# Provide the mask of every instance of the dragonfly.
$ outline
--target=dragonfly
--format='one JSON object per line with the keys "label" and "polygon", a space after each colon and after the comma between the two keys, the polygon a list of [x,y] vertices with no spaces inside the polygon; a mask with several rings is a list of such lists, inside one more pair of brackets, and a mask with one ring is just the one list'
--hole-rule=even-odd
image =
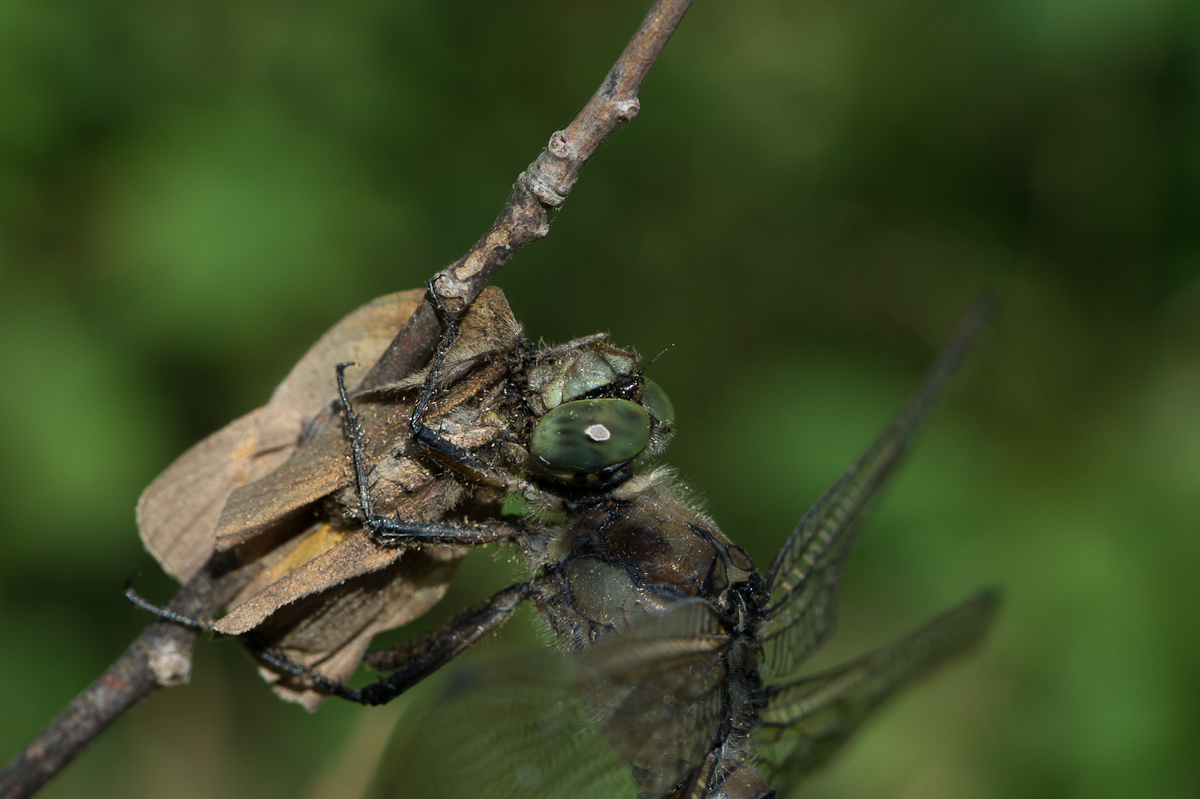
{"label": "dragonfly", "polygon": [[[517,523],[479,525],[389,517],[376,511],[362,421],[344,381],[346,365],[337,368],[343,430],[351,448],[358,519],[381,546],[393,547],[461,546],[504,540],[520,547],[533,577],[504,589],[423,636],[364,656],[366,665],[387,673],[373,684],[354,689],[297,661],[277,648],[251,644],[258,659],[316,692],[371,706],[391,701],[505,624],[525,601],[536,607],[570,664],[571,698],[553,704],[570,711],[614,752],[640,799],[765,799],[801,780],[828,759],[881,702],[907,684],[979,643],[998,609],[997,592],[985,591],[889,646],[826,672],[798,677],[799,669],[832,631],[842,569],[867,509],[971,348],[991,311],[988,299],[969,310],[893,423],[806,513],[763,575],[749,556],[700,511],[669,468],[661,467],[635,473],[631,466],[668,416],[666,402],[630,369],[609,375],[534,419],[522,445],[524,468],[504,471],[422,430],[424,412],[444,387],[448,356],[458,339],[452,319],[412,410],[412,437],[449,466],[530,503],[536,510]],[[538,782],[555,796],[563,772],[538,768]],[[519,748],[504,764],[519,778],[529,755]],[[399,796],[412,791],[402,770],[390,784]],[[501,781],[485,785],[488,795],[505,796]],[[556,508],[562,519],[547,518],[539,508]]]}
{"label": "dragonfly", "polygon": [[[971,348],[992,310],[987,298],[973,305],[892,424],[803,516],[763,575],[748,555],[701,513],[668,468],[631,476],[603,492],[575,495],[565,522],[520,539],[534,577],[503,590],[430,633],[387,652],[371,653],[366,662],[390,673],[365,688],[349,688],[281,660],[275,664],[330,694],[367,705],[390,701],[509,620],[524,601],[534,606],[569,658],[573,699],[550,702],[562,712],[571,710],[614,751],[641,799],[765,799],[802,781],[832,755],[884,700],[906,685],[980,643],[998,610],[998,592],[985,590],[899,640],[851,662],[815,674],[797,676],[801,667],[832,632],[842,569],[866,511]],[[550,795],[608,795],[562,793],[569,757],[550,757],[560,768],[525,768],[543,756],[517,745],[528,736],[491,745],[491,756],[514,774],[513,793],[535,773]],[[413,788],[400,766],[384,779],[383,795],[406,795]],[[432,531],[412,535],[418,541],[448,540],[456,533]],[[504,796],[504,779],[488,780],[487,794]],[[461,701],[463,686],[456,686],[446,703]],[[553,680],[545,680],[541,693],[552,694]]]}
{"label": "dragonfly", "polygon": [[[674,410],[664,390],[644,376],[636,352],[615,347],[601,333],[554,346],[535,346],[526,340],[501,291],[487,288],[460,320],[436,306],[446,328],[429,366],[419,373],[369,389],[347,388],[354,359],[369,364],[424,295],[436,299],[436,293],[403,292],[378,299],[348,316],[318,342],[276,391],[271,404],[236,421],[187,452],[149,487],[139,504],[139,526],[147,546],[170,573],[185,581],[211,557],[222,572],[245,576],[224,617],[211,626],[215,633],[239,637],[257,657],[280,695],[314,708],[326,697],[274,666],[272,659],[303,664],[339,681],[351,676],[375,634],[410,622],[440,599],[459,559],[472,547],[521,539],[529,545],[582,497],[597,497],[628,480],[636,465],[660,455],[672,435]],[[236,484],[243,472],[255,470],[262,476]]]}

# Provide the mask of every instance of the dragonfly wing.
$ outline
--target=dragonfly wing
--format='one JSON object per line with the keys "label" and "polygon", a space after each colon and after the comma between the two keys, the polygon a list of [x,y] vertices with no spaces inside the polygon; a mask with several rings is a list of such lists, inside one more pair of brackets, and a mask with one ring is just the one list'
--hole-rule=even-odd
{"label": "dragonfly wing", "polygon": [[376,799],[419,797],[522,799],[584,799],[635,798],[637,790],[627,763],[610,746],[586,706],[576,695],[567,662],[550,651],[489,654],[450,666],[432,679],[436,687],[402,717],[387,747],[370,796]]}
{"label": "dragonfly wing", "polygon": [[894,693],[978,644],[988,631],[1000,603],[996,591],[986,591],[939,616],[920,629],[876,651],[841,666],[768,689],[768,702],[761,714],[762,725],[757,733],[759,763],[769,775],[768,780],[777,791],[799,782],[827,761],[881,703]]}
{"label": "dragonfly wing", "polygon": [[962,319],[900,414],[886,431],[805,514],[775,558],[767,577],[768,604],[764,611],[765,621],[760,636],[764,646],[764,665],[769,672],[781,676],[789,674],[823,641],[832,628],[837,589],[843,563],[868,503],[892,471],[934,402],[938,399],[977,339],[995,304],[987,297],[978,300]]}
{"label": "dragonfly wing", "polygon": [[660,797],[666,795],[703,761],[718,732],[724,708],[724,684],[728,669],[725,657],[730,637],[720,616],[703,600],[691,600],[677,603],[628,630],[608,636],[580,655],[575,675],[581,696],[592,710],[599,727],[617,752],[630,764],[641,797]]}
{"label": "dragonfly wing", "polygon": [[611,633],[593,646],[565,659],[547,652],[483,658],[448,669],[431,698],[402,720],[388,747],[372,796],[376,799],[416,796],[610,799],[614,797],[657,799],[667,794],[703,761],[720,725],[723,699],[724,648],[728,641],[717,613],[703,601],[685,601],[621,633]]}

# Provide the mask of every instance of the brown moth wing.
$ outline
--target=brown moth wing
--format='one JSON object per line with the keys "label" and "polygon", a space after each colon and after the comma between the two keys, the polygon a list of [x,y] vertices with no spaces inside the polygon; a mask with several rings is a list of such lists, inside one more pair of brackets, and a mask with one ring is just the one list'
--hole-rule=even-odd
{"label": "brown moth wing", "polygon": [[[208,447],[199,465],[242,471],[222,484],[228,501],[216,520],[208,515],[197,569],[215,548],[236,550],[249,581],[228,605],[229,611],[215,626],[219,633],[251,636],[256,643],[277,649],[339,681],[350,677],[375,634],[405,624],[424,613],[441,598],[465,549],[447,547],[379,548],[359,525],[351,462],[340,415],[329,415],[330,401],[336,394],[335,364],[353,359],[367,367],[404,320],[398,320],[380,337],[375,354],[362,355],[362,337],[341,337],[346,347],[321,347],[339,334],[342,324],[326,335],[276,391],[271,403],[195,447]],[[461,321],[462,337],[448,358],[445,377],[449,385],[426,417],[459,445],[492,459],[514,413],[506,388],[510,362],[520,350],[521,332],[501,291],[488,288]],[[377,511],[409,519],[439,520],[472,494],[468,484],[446,471],[428,469],[420,457],[409,457],[412,399],[423,378],[414,374],[391,389],[368,392],[356,399]],[[315,709],[324,696],[286,683],[275,686],[281,696]],[[253,467],[269,462],[276,468],[264,474]],[[347,378],[366,374],[366,368],[347,372]],[[475,498],[474,511],[487,513]],[[418,303],[422,293],[410,292]]]}
{"label": "brown moth wing", "polygon": [[149,485],[140,498],[137,509],[137,522],[144,545],[167,572],[183,583],[195,575],[214,551],[216,524],[232,491],[271,472],[287,461],[295,448],[304,420],[318,413],[335,394],[334,365],[346,359],[369,364],[375,361],[422,300],[423,290],[413,290],[382,296],[352,312],[322,336],[288,374],[265,405],[225,426],[184,453]]}
{"label": "brown moth wing", "polygon": [[[255,576],[229,604],[230,611],[214,625],[217,632],[232,635],[252,634],[253,640],[278,650],[342,683],[353,674],[375,635],[417,619],[442,598],[466,548],[430,546],[415,548],[377,546],[364,529],[336,526],[324,521],[257,557],[242,550],[256,547],[256,541],[238,551],[251,561]],[[465,492],[464,486],[451,478],[429,479],[416,495],[423,510],[453,508]],[[278,682],[273,689],[283,698],[314,710],[327,696],[284,682]],[[281,676],[265,668],[271,682],[277,682]]]}
{"label": "brown moth wing", "polygon": [[[388,567],[350,579],[327,590],[307,596],[268,615],[265,622],[255,628],[254,636],[291,658],[343,683],[355,672],[374,635],[408,623],[422,615],[442,598],[462,552],[449,547],[426,547],[421,550],[408,550]],[[291,683],[292,679],[263,668],[264,677],[275,684],[274,690],[283,698],[314,710],[327,696]],[[359,530],[320,559],[333,569],[345,566],[374,544]],[[223,628],[231,616],[250,621],[238,608],[218,625]]]}
{"label": "brown moth wing", "polygon": [[[283,519],[352,484],[352,469],[341,421],[339,417],[322,426],[285,464],[257,482],[233,490],[215,528],[218,549],[236,548],[273,529]],[[500,289],[485,288],[460,323],[462,335],[452,354],[451,374],[455,371],[453,361],[468,365],[487,353],[511,351],[520,340],[520,330]],[[377,394],[363,397],[355,403],[366,437],[367,461],[374,466],[409,438],[409,418],[412,410],[411,399]],[[503,378],[504,366],[494,363],[484,373],[459,381],[437,405],[452,408],[483,392]],[[328,369],[329,399],[337,393],[332,364]],[[384,497],[375,497],[379,512],[395,514]],[[420,375],[415,375],[400,384],[411,391],[420,386]],[[450,507],[435,508],[433,513],[409,518],[437,519]]]}
{"label": "brown moth wing", "polygon": [[[229,604],[229,613],[216,624],[216,631],[231,635],[251,634],[258,643],[291,652],[301,661],[339,680],[349,674],[374,635],[419,616],[442,595],[465,548],[439,547],[379,547],[359,525],[356,489],[349,486],[308,510],[271,517],[261,513],[259,526],[238,539],[219,528],[218,547],[232,546],[254,575]],[[464,326],[463,350],[452,354],[450,372],[453,381],[426,418],[458,445],[488,459],[495,457],[497,443],[505,435],[513,408],[507,385],[509,356],[515,354],[521,337],[501,294],[485,293],[483,305],[482,326]],[[436,521],[472,498],[471,511],[488,516],[487,501],[451,471],[430,467],[419,458],[407,455],[412,399],[392,391],[362,395],[354,403],[366,436],[365,447],[373,498],[379,512],[405,519]],[[320,441],[307,441],[284,468],[234,493],[230,506],[246,495],[274,501],[273,489],[287,494],[287,484],[278,476],[295,474],[294,463],[316,463],[309,455]],[[383,570],[408,584],[380,589],[370,601],[341,599],[359,579]],[[310,691],[293,692],[280,685],[279,694],[311,707],[320,697]],[[305,617],[302,609],[318,607],[323,620],[328,617],[326,602],[337,606],[337,625]],[[326,428],[342,435],[340,419],[332,419]],[[482,493],[492,501],[503,497],[495,490]],[[338,437],[336,447],[344,453],[347,444]],[[410,394],[421,382],[408,380]],[[350,465],[346,462],[344,482],[349,483]],[[458,369],[459,364],[475,365],[473,369]]]}
{"label": "brown moth wing", "polygon": [[[353,486],[353,468],[342,422],[339,417],[330,419],[301,447],[293,449],[292,457],[271,473],[233,491],[216,525],[215,533],[217,550],[236,549],[280,526],[280,522],[339,490]],[[388,458],[392,451],[407,437],[413,405],[407,398],[378,402],[359,401],[354,404],[364,431],[400,431],[399,435],[369,435],[365,442],[367,463],[372,464],[372,484],[382,476],[386,484],[373,494],[378,511],[396,516],[403,511],[395,507],[387,487],[388,475],[378,473],[400,468],[392,461],[401,460],[411,474],[403,488],[413,491],[433,478],[416,461],[408,458]],[[426,517],[405,514],[404,518],[440,518],[454,503],[434,509]],[[352,507],[358,500],[352,492],[345,497],[345,504]]]}
{"label": "brown moth wing", "polygon": [[352,483],[351,463],[343,429],[340,424],[325,424],[303,448],[290,447],[285,451],[292,456],[272,471],[251,482],[234,488],[214,525],[213,542],[218,550],[233,549],[253,539],[285,517]]}
{"label": "brown moth wing", "polygon": [[230,604],[232,609],[213,626],[217,632],[234,636],[249,632],[282,607],[329,586],[308,587],[317,576],[330,578],[336,585],[371,571],[377,571],[393,563],[403,553],[403,549],[386,549],[375,546],[364,530],[350,531],[336,528],[327,523],[317,523],[311,530],[276,549],[256,563],[260,570],[253,580],[243,588]]}
{"label": "brown moth wing", "polygon": [[[229,604],[230,611],[215,624],[215,631],[230,635],[241,635],[255,629],[280,609],[320,592],[333,589],[360,576],[387,568],[405,556],[409,557],[408,571],[419,580],[428,580],[420,567],[421,562],[434,563],[447,579],[451,578],[453,568],[466,551],[463,547],[427,546],[416,548],[377,546],[364,529],[341,527],[319,521],[304,532],[254,560],[255,575],[239,592]],[[464,493],[460,485],[452,480],[431,481],[423,493],[427,504],[445,508],[452,506]]]}
{"label": "brown moth wing", "polygon": [[271,457],[253,458],[254,441],[261,418],[269,412],[265,406],[242,416],[196,444],[179,457],[146,488],[139,500],[136,511],[137,524],[144,545],[166,571],[182,583],[195,576],[213,554],[215,540],[214,531],[221,509],[231,491],[237,486],[250,481],[256,476],[253,467],[267,465]]}

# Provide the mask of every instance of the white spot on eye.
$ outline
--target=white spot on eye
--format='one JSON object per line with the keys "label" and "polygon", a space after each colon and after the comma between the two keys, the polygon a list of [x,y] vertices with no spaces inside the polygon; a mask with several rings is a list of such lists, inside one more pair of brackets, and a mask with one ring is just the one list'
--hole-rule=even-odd
{"label": "white spot on eye", "polygon": [[585,428],[585,433],[592,441],[599,442],[608,441],[611,437],[611,433],[605,425],[597,423]]}

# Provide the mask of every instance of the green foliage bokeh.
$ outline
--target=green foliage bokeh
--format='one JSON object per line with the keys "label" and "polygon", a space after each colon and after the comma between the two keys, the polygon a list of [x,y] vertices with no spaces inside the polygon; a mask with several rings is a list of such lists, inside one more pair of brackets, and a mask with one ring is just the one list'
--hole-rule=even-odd
{"label": "green foliage bokeh", "polygon": [[[1186,797],[1200,793],[1200,641],[1192,615],[1200,594],[1200,132],[1200,6],[1181,0],[950,2],[946,0],[699,0],[641,92],[642,114],[600,150],[544,240],[520,255],[498,279],[531,338],[558,341],[604,329],[648,355],[674,344],[652,369],[676,405],[680,432],[668,455],[722,527],[764,566],[807,505],[884,425],[973,294],[990,285],[1004,301],[994,331],[861,536],[844,581],[842,623],[824,663],[884,641],[987,582],[1004,586],[1008,604],[984,653],[897,701],[806,794],[816,797]],[[140,571],[145,592],[164,600],[174,588],[139,545],[131,511],[141,488],[189,444],[258,404],[320,332],[373,295],[415,286],[463,252],[488,227],[518,173],[588,98],[646,10],[644,2],[352,0],[348,2],[9,0],[0,3],[0,374],[0,760],[15,753],[120,652],[146,621],[119,596],[125,578]],[[351,797],[394,715],[330,703],[313,716],[275,700],[233,643],[200,644],[193,683],[140,705],[44,793],[46,797]],[[468,562],[443,606],[453,610],[506,584],[511,564],[482,553]]]}

